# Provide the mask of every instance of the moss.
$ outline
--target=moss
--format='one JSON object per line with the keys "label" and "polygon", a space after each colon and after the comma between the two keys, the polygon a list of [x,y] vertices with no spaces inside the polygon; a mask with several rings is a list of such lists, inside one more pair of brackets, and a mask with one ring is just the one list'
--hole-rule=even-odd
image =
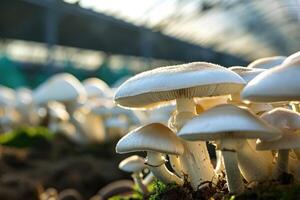
{"label": "moss", "polygon": [[42,127],[20,127],[10,132],[0,135],[0,144],[6,146],[21,148],[34,147],[42,147],[46,144],[49,144],[49,142],[53,137],[53,133],[49,132],[50,131],[46,128]]}

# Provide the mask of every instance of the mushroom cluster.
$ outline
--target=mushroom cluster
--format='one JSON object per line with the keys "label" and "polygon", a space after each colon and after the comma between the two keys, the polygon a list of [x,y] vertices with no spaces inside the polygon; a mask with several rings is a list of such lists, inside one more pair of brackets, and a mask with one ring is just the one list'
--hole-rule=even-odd
{"label": "mushroom cluster", "polygon": [[8,88],[4,86],[0,86],[0,133],[3,134],[17,127],[26,125],[31,126],[46,126],[54,133],[61,133],[74,142],[80,145],[92,143],[101,143],[109,141],[122,136],[129,130],[135,128],[137,124],[141,124],[145,120],[144,113],[130,111],[116,107],[113,103],[112,98],[113,88],[110,88],[105,82],[98,78],[90,78],[80,82],[77,78],[70,74],[66,73],[58,73],[49,78],[35,89],[31,90],[27,88],[19,88],[15,90]]}
{"label": "mushroom cluster", "polygon": [[[248,185],[245,183],[256,183],[271,180],[278,180],[285,175],[293,175],[295,181],[300,181],[300,116],[299,112],[300,90],[300,52],[287,57],[279,56],[259,59],[251,63],[246,67],[238,66],[226,68],[216,64],[204,62],[196,62],[157,68],[135,75],[119,86],[114,95],[114,101],[118,106],[131,110],[149,110],[167,108],[173,108],[173,111],[168,111],[168,123],[165,119],[160,122],[151,121],[131,131],[120,139],[116,147],[117,153],[126,153],[143,151],[147,152],[147,156],[139,166],[139,171],[144,168],[148,168],[157,179],[165,183],[174,183],[181,185],[187,179],[195,191],[202,183],[207,182],[218,183],[224,173],[229,192],[236,194],[243,192]],[[208,152],[208,143],[214,144],[217,156],[216,162],[212,162],[214,158]]]}

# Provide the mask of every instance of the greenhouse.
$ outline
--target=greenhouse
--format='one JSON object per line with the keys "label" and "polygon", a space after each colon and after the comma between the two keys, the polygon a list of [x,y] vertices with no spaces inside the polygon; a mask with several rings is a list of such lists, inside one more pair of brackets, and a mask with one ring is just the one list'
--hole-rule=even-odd
{"label": "greenhouse", "polygon": [[0,200],[296,200],[300,198],[300,0],[164,0],[0,0]]}

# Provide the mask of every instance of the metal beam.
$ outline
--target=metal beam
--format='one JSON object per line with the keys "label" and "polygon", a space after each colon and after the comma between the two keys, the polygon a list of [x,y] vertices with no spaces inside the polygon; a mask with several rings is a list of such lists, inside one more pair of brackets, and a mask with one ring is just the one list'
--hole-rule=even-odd
{"label": "metal beam", "polygon": [[[186,62],[203,60],[201,61],[216,62],[226,66],[246,64],[244,60],[235,56],[215,51],[209,48],[205,48],[165,35],[160,32],[155,32],[144,27],[140,27],[115,18],[70,4],[58,0],[54,10],[50,0],[0,0],[0,37],[5,38],[19,39],[47,43],[51,38],[45,39],[45,35],[49,34],[50,29],[45,29],[45,13],[54,12],[57,26],[52,27],[57,34],[53,40],[59,45],[81,48],[85,49],[100,50],[108,53],[146,57],[150,57],[159,59],[176,60]],[[20,29],[20,25],[30,19],[30,23]]]}

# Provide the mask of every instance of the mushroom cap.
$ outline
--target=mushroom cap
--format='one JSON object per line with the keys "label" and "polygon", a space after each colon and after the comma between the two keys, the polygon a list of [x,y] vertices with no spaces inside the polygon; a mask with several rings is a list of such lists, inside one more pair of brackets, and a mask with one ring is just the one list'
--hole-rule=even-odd
{"label": "mushroom cap", "polygon": [[251,80],[261,73],[265,71],[266,71],[266,69],[254,68],[249,68],[237,66],[233,66],[235,67],[230,67],[229,69],[234,72],[236,73],[244,79],[246,83],[250,82]]}
{"label": "mushroom cap", "polygon": [[111,92],[110,87],[102,80],[98,78],[90,78],[83,81],[83,85],[87,93],[88,98],[101,98],[105,97],[110,96]]}
{"label": "mushroom cap", "polygon": [[300,51],[297,52],[293,54],[292,54],[285,59],[283,63],[284,64],[291,63],[289,62],[294,62],[298,60],[299,62],[300,58]]}
{"label": "mushroom cap", "polygon": [[244,100],[248,100],[256,102],[271,102],[294,101],[300,101],[300,60],[297,62],[290,62],[282,65],[278,67],[273,68],[262,73],[249,82],[243,90],[241,95]]}
{"label": "mushroom cap", "polygon": [[139,156],[135,155],[133,155],[121,161],[119,165],[119,169],[123,170],[123,171],[132,173],[134,172],[138,172],[144,169],[147,166],[143,163],[145,163],[145,159]]}
{"label": "mushroom cap", "polygon": [[[32,99],[32,90],[28,88],[24,87],[20,87],[22,88],[18,88],[16,91],[16,95],[17,101],[21,101],[26,103],[23,104],[27,104],[31,103]],[[28,102],[30,103],[27,103]]]}
{"label": "mushroom cap", "polygon": [[261,115],[261,119],[262,119],[271,125],[277,128],[282,130],[295,131],[298,129],[300,129],[300,114],[298,113],[285,108],[276,108],[272,110]]}
{"label": "mushroom cap", "polygon": [[82,100],[86,98],[86,93],[83,86],[82,85],[77,78],[76,79],[73,75],[66,73],[60,73],[62,74],[57,74],[53,76],[37,88],[35,92],[34,93],[34,100],[38,103],[42,104],[51,101],[70,102],[68,101]]}
{"label": "mushroom cap", "polygon": [[258,59],[250,63],[247,67],[248,68],[256,68],[269,69],[277,66],[282,64],[283,62],[286,58],[285,56],[273,56],[271,57],[267,57]]}
{"label": "mushroom cap", "polygon": [[300,148],[300,131],[295,131],[297,132],[284,132],[284,133],[280,139],[272,141],[269,141],[257,140],[256,145],[256,150],[286,150],[291,149]]}
{"label": "mushroom cap", "polygon": [[114,100],[118,104],[125,107],[139,108],[152,107],[180,98],[185,98],[202,97],[224,95],[238,92],[244,87],[245,83],[241,77],[235,73],[221,66],[215,64],[203,62],[194,62],[192,63],[163,67],[158,68],[138,74],[124,82],[118,89],[115,94]]}
{"label": "mushroom cap", "polygon": [[281,135],[280,131],[270,126],[262,120],[257,117],[247,110],[238,107],[233,105],[227,104],[222,104],[224,105],[219,105],[204,112],[198,116],[194,118],[185,124],[179,132],[178,136],[179,136],[187,140],[204,140],[204,141],[221,139],[225,137],[245,139],[252,139],[261,138],[265,140],[271,140],[279,138]]}
{"label": "mushroom cap", "polygon": [[66,110],[64,105],[58,102],[52,102],[48,103],[49,112],[51,116],[51,117],[62,120],[62,121],[66,121],[69,120],[69,115],[67,111]]}
{"label": "mushroom cap", "polygon": [[116,146],[116,153],[127,153],[139,151],[153,151],[168,154],[175,155],[179,155],[183,154],[184,149],[182,144],[180,140],[175,133],[170,130],[169,128],[162,124],[158,123],[152,123],[138,128],[133,130],[126,135],[120,139]]}
{"label": "mushroom cap", "polygon": [[3,107],[9,105],[13,105],[15,100],[15,91],[12,89],[5,86],[0,86],[0,107]]}

